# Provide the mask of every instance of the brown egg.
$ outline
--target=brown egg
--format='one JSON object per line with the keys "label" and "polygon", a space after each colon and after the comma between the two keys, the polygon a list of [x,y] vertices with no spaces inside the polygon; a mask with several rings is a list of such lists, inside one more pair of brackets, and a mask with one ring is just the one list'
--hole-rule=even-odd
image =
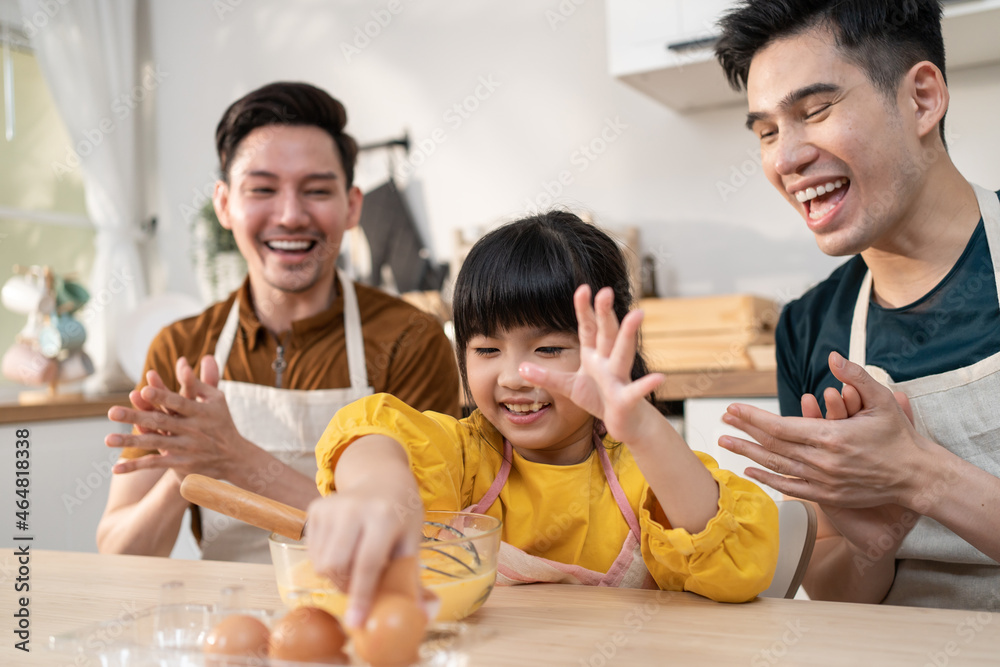
{"label": "brown egg", "polygon": [[353,636],[355,649],[359,657],[376,667],[402,667],[419,662],[418,649],[423,638],[427,622],[425,614],[415,600],[406,596],[389,593],[378,596],[363,627],[357,630]]}
{"label": "brown egg", "polygon": [[346,638],[343,628],[336,618],[324,610],[314,607],[303,606],[295,609],[284,616],[275,626],[271,634],[268,657],[285,660],[327,664],[346,664],[350,661],[343,650]]}
{"label": "brown egg", "polygon": [[206,638],[202,648],[205,653],[219,655],[264,657],[267,652],[269,636],[268,628],[259,620],[251,616],[234,614],[226,617],[214,627]]}

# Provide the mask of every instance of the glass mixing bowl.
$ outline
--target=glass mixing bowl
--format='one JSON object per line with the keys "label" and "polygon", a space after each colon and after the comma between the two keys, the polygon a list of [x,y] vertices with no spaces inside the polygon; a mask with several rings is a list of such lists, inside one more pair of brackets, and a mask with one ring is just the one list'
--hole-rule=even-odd
{"label": "glass mixing bowl", "polygon": [[[436,594],[442,603],[434,621],[444,622],[459,620],[473,613],[485,602],[494,586],[500,540],[501,521],[487,515],[463,512],[430,511],[425,513],[424,538],[419,555],[422,585]],[[272,533],[269,542],[279,593],[284,603],[291,608],[304,605],[316,606],[342,618],[347,606],[347,596],[328,579],[317,574],[309,561],[305,543]]]}

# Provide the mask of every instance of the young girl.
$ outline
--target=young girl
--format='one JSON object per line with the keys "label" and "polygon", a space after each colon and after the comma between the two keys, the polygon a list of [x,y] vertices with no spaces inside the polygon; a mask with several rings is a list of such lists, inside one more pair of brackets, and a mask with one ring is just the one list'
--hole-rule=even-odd
{"label": "young girl", "polygon": [[749,601],[769,585],[776,563],[778,540],[777,507],[758,486],[718,467],[708,455],[692,452],[648,398],[663,377],[648,373],[636,344],[642,312],[629,310],[631,299],[626,263],[616,243],[603,232],[566,212],[552,212],[506,225],[483,237],[471,250],[457,279],[453,304],[458,357],[463,383],[478,409],[462,421],[434,412],[419,413],[388,394],[373,395],[338,411],[317,446],[318,486],[327,497],[312,504],[308,518],[309,553],[314,567],[350,593],[349,626],[365,618],[377,578],[390,557],[415,553],[420,538],[423,506],[429,510],[468,510],[488,514],[504,521],[497,583],[560,582],[693,591],[718,601]]}

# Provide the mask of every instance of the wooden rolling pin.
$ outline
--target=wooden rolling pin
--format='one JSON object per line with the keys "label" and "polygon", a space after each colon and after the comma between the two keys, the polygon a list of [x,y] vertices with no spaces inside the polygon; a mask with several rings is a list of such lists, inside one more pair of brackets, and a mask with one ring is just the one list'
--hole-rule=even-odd
{"label": "wooden rolling pin", "polygon": [[180,489],[181,495],[190,502],[255,526],[295,540],[300,540],[303,536],[307,512],[235,486],[200,474],[189,474],[183,480]]}

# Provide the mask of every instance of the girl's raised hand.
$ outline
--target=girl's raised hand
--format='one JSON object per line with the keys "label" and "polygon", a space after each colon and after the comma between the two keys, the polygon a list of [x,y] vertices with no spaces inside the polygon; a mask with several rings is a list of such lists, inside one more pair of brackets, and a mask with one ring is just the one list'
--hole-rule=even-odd
{"label": "girl's raised hand", "polygon": [[642,414],[659,413],[645,399],[664,379],[663,374],[653,373],[632,382],[631,375],[637,344],[637,335],[642,319],[642,311],[632,311],[619,323],[613,309],[614,293],[610,287],[602,288],[597,294],[591,307],[591,287],[582,284],[574,293],[574,304],[578,325],[581,365],[576,372],[557,372],[529,363],[522,364],[518,370],[524,379],[541,388],[566,396],[583,409],[603,421],[610,434],[619,441],[629,442],[638,436],[642,423]]}

